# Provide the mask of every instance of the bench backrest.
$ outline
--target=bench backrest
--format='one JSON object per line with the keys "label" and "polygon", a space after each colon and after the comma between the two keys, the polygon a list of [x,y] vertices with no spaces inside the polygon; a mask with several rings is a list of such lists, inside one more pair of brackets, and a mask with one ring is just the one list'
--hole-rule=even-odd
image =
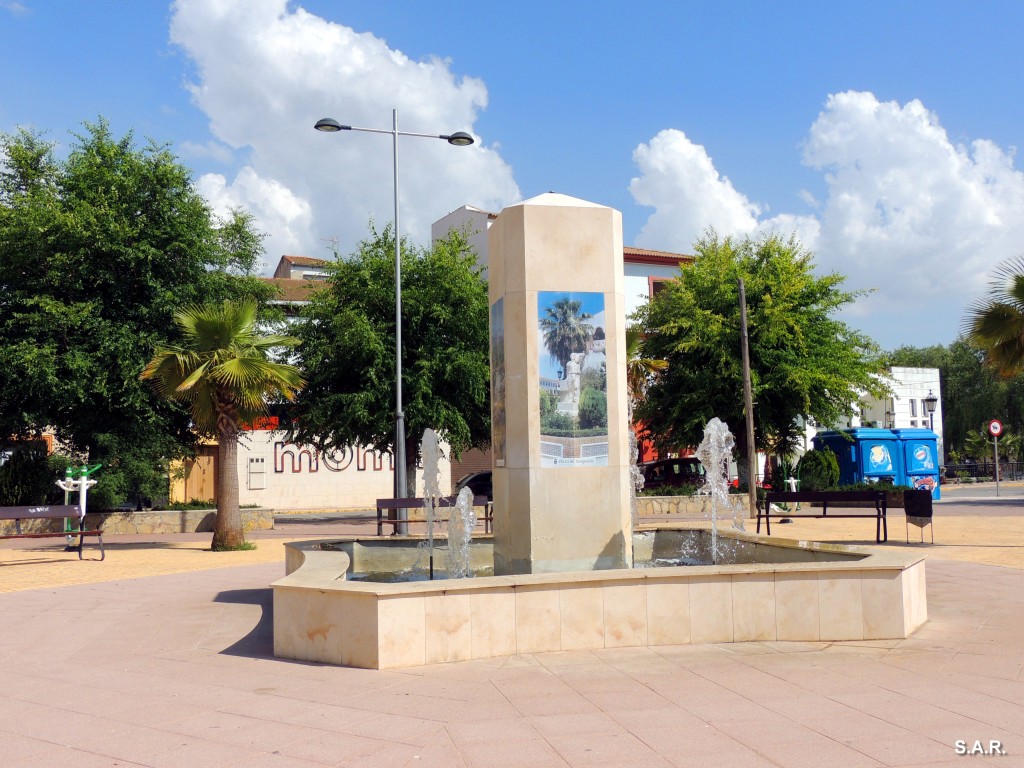
{"label": "bench backrest", "polygon": [[884,491],[877,491],[865,490],[861,491],[767,491],[765,500],[769,503],[776,501],[788,502],[790,501],[819,502],[868,501],[872,502],[885,501],[886,495]]}
{"label": "bench backrest", "polygon": [[20,520],[66,518],[79,518],[79,509],[77,505],[38,505],[36,506],[18,506],[0,507],[0,520]]}
{"label": "bench backrest", "polygon": [[[402,509],[423,508],[425,504],[424,498],[392,498],[390,499],[376,499],[377,509]],[[456,506],[458,496],[450,496],[448,497],[440,497],[436,500],[438,507],[451,507]],[[488,500],[486,496],[474,496],[473,503],[474,506],[483,507],[488,504]]]}

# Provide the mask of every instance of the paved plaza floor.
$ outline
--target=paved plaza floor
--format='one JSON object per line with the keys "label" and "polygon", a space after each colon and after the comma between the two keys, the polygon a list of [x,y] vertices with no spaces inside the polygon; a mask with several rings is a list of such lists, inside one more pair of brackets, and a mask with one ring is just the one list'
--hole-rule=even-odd
{"label": "paved plaza floor", "polygon": [[[1024,499],[978,499],[962,493],[935,508],[935,545],[906,544],[902,512],[890,514],[890,546],[926,551],[930,621],[907,640],[834,643],[738,643],[527,655],[383,672],[332,667],[275,659],[272,654],[272,602],[268,584],[283,575],[282,541],[372,529],[334,521],[327,524],[290,523],[256,536],[256,551],[211,554],[208,535],[110,536],[106,562],[81,561],[52,540],[0,542],[0,766],[188,766],[393,766],[518,767],[821,766],[825,767],[1024,765]],[[807,520],[772,528],[774,535],[873,544],[874,520]],[[958,754],[957,741],[967,753],[999,741],[998,754]]]}

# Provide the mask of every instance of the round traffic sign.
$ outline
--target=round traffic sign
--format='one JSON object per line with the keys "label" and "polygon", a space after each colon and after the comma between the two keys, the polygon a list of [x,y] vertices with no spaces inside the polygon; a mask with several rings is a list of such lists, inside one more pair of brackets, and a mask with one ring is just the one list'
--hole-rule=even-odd
{"label": "round traffic sign", "polygon": [[988,431],[992,436],[997,437],[1002,433],[1003,429],[1003,424],[998,420],[994,419],[990,421],[988,427]]}

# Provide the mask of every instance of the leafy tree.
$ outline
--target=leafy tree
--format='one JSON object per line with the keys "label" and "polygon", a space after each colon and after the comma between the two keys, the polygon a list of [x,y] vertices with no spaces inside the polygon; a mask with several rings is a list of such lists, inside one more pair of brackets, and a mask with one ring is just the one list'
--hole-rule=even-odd
{"label": "leafy tree", "polygon": [[572,354],[583,352],[594,334],[593,327],[587,322],[592,316],[588,313],[582,312],[582,302],[567,297],[556,300],[551,306],[545,308],[545,315],[539,319],[539,327],[544,336],[545,345],[551,356],[561,367],[561,378],[565,379],[567,375],[566,367]]}
{"label": "leafy tree", "polygon": [[214,550],[237,549],[244,544],[244,533],[240,517],[237,462],[238,438],[242,427],[266,412],[269,400],[279,398],[291,400],[304,383],[297,367],[271,361],[267,354],[274,348],[296,346],[296,338],[276,335],[262,336],[256,330],[257,305],[253,300],[237,304],[226,301],[219,305],[192,306],[175,313],[174,321],[182,337],[180,343],[160,347],[140,375],[143,380],[150,380],[161,397],[183,403],[187,406],[195,428],[200,434],[217,437],[218,443],[217,511],[212,546]]}
{"label": "leafy tree", "polygon": [[1011,378],[1001,378],[985,361],[984,352],[970,344],[964,336],[947,346],[934,346],[925,348],[901,347],[889,354],[889,364],[898,366],[939,368],[942,397],[944,442],[950,453],[963,451],[969,434],[992,418],[1000,418],[1008,428],[1024,433],[1024,376],[1018,375]]}
{"label": "leafy tree", "polygon": [[220,222],[194,187],[190,174],[166,148],[152,143],[141,149],[134,145],[132,134],[116,138],[102,118],[75,137],[65,158],[57,158],[53,143],[28,130],[0,136],[0,433],[26,435],[50,426],[69,449],[105,466],[90,499],[97,507],[112,506],[129,495],[164,496],[167,490],[165,459],[186,454],[195,444],[185,410],[162,401],[137,380],[154,347],[168,340],[174,311],[188,303],[242,296],[268,297],[272,289],[254,276],[262,246],[249,217],[239,212]]}
{"label": "leafy tree", "polygon": [[841,290],[844,278],[838,274],[814,275],[812,255],[796,241],[769,234],[755,239],[721,239],[712,231],[695,243],[696,259],[636,314],[644,336],[638,354],[668,363],[653,381],[637,411],[638,418],[650,429],[659,448],[670,449],[699,444],[706,424],[714,415],[729,423],[742,456],[747,451],[744,423],[738,278],[744,278],[748,309],[749,342],[757,447],[787,454],[797,434],[797,418],[827,424],[852,411],[864,391],[881,397],[887,389],[877,374],[885,370],[874,342],[831,317],[836,310],[854,301],[860,294]]}
{"label": "leafy tree", "polygon": [[[291,409],[291,439],[331,450],[357,443],[386,451],[394,450],[395,360],[394,234],[390,226],[364,240],[353,255],[330,266],[326,285],[315,293],[293,330],[301,341],[300,358],[309,382]],[[414,468],[422,432],[429,427],[441,434],[456,454],[470,447],[485,447],[490,441],[489,309],[487,287],[465,234],[456,230],[423,250],[402,241],[403,408],[407,430],[406,465]],[[409,471],[410,484],[416,475]]]}
{"label": "leafy tree", "polygon": [[1018,257],[1004,262],[997,267],[990,285],[991,293],[989,297],[980,299],[969,308],[964,324],[966,333],[972,343],[985,351],[987,362],[1003,376],[1009,377],[1024,370],[1024,257]]}

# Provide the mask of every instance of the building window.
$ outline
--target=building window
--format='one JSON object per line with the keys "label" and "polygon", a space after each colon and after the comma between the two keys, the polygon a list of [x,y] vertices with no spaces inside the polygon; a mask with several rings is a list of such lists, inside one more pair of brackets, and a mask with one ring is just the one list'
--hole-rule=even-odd
{"label": "building window", "polygon": [[[909,399],[910,410],[910,414],[913,418],[917,416],[917,403],[916,399]],[[916,427],[916,424],[912,425]]]}
{"label": "building window", "polygon": [[918,425],[916,420],[911,420],[910,423],[910,427],[917,427]]}
{"label": "building window", "polygon": [[649,297],[653,297],[665,288],[666,284],[671,278],[661,278],[652,276],[648,276]]}

